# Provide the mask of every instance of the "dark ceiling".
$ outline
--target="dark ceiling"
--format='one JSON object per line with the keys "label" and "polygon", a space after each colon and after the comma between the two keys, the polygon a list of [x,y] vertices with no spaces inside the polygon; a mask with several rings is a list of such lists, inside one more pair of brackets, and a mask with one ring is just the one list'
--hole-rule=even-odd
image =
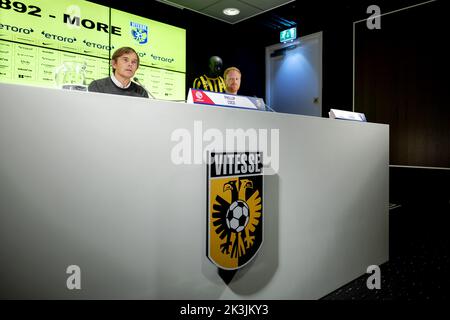
{"label": "dark ceiling", "polygon": [[[340,20],[347,20],[349,23],[369,17],[370,14],[366,12],[369,5],[378,5],[383,13],[425,2],[423,0],[344,0],[332,2],[323,0],[307,1],[302,1],[296,0],[259,14],[250,18],[233,24],[237,26],[244,26],[273,30],[282,30],[305,21],[316,23],[325,23]],[[186,9],[178,9],[156,0],[146,2],[143,9],[142,2],[128,1],[96,0],[89,0],[92,2],[108,6],[148,18],[178,25],[186,24],[192,20],[197,20],[204,21],[205,18],[218,23],[223,23],[224,27],[231,26],[229,23],[222,22],[191,10]],[[288,2],[286,1],[264,0],[270,7],[270,2],[273,5]],[[178,10],[180,14],[172,14]],[[234,2],[246,2],[243,0]]]}
{"label": "dark ceiling", "polygon": [[[210,17],[225,22],[232,24],[238,23],[258,15],[289,3],[296,0],[156,0],[162,3],[179,8],[190,10]],[[223,10],[228,8],[238,9],[239,13],[236,15],[225,15]]]}

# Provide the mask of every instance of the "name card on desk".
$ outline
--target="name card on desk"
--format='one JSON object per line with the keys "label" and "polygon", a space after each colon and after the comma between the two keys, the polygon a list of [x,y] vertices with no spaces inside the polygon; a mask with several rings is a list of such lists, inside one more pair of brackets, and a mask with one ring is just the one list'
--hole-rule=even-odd
{"label": "name card on desk", "polygon": [[365,116],[363,113],[359,113],[342,110],[334,109],[330,109],[329,116],[330,118],[335,119],[339,119],[357,121],[365,122],[367,121]]}
{"label": "name card on desk", "polygon": [[220,93],[195,89],[190,89],[187,100],[188,103],[213,105],[222,106],[241,108],[252,109],[265,110],[265,105],[263,99],[259,98],[235,95]]}

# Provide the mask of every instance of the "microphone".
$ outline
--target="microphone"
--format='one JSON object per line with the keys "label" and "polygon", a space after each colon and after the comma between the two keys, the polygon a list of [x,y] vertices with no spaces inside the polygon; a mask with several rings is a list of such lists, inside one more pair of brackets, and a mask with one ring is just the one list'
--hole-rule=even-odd
{"label": "microphone", "polygon": [[134,77],[133,80],[143,88],[152,99],[156,99],[145,87],[139,80],[137,77]]}
{"label": "microphone", "polygon": [[267,104],[265,103],[263,99],[261,99],[254,95],[254,96],[252,97],[257,98],[264,104],[264,109],[265,107],[264,111],[277,112]]}
{"label": "microphone", "polygon": [[266,109],[267,109],[272,112],[276,112],[274,109],[269,106],[270,105],[265,104]]}

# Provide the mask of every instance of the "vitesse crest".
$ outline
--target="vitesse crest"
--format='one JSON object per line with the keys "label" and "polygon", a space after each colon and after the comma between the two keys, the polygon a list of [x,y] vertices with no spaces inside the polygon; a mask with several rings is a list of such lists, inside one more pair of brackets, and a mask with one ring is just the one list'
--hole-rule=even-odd
{"label": "vitesse crest", "polygon": [[147,43],[148,39],[148,26],[140,24],[134,22],[130,22],[130,28],[133,39],[137,41],[140,45]]}
{"label": "vitesse crest", "polygon": [[263,179],[262,152],[245,152],[243,153],[209,153],[208,158],[208,201],[207,224],[207,256],[215,264],[222,269],[231,270],[239,269],[248,263],[257,253],[263,242]]}

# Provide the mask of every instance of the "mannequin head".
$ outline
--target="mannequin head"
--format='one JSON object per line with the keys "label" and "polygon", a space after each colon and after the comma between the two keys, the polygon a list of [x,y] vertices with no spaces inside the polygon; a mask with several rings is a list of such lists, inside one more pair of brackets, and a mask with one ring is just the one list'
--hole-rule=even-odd
{"label": "mannequin head", "polygon": [[208,72],[208,76],[212,78],[215,78],[222,74],[222,71],[223,63],[221,58],[217,56],[213,56],[209,58]]}

